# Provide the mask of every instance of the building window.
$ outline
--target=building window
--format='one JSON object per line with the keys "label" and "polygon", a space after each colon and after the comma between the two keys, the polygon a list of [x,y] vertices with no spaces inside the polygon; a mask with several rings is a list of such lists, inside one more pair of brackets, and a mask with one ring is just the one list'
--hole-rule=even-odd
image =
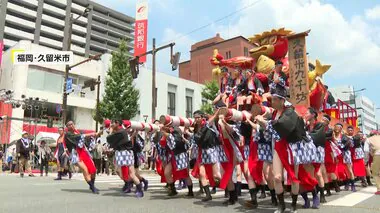
{"label": "building window", "polygon": [[175,116],[175,93],[171,92],[168,92],[168,114],[174,116]]}
{"label": "building window", "polygon": [[188,96],[186,96],[186,117],[188,118],[192,118],[193,108],[193,103],[192,99],[193,101],[192,97]]}
{"label": "building window", "polygon": [[36,90],[51,92],[58,93],[62,93],[63,85],[63,76],[61,75],[46,71],[32,68],[28,70],[27,84],[27,88],[31,89]]}
{"label": "building window", "polygon": [[247,47],[244,47],[244,56],[249,56],[249,52]]}
{"label": "building window", "polygon": [[227,51],[226,54],[226,59],[230,59],[232,56],[231,55],[231,51]]}

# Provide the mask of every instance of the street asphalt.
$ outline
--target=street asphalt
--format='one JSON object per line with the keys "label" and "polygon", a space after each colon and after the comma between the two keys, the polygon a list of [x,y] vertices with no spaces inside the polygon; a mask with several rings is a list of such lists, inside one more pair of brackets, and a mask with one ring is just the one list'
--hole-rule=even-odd
{"label": "street asphalt", "polygon": [[[146,179],[150,181],[150,188],[145,194],[144,198],[139,199],[135,198],[134,194],[124,194],[119,191],[123,184],[116,176],[98,176],[96,185],[101,190],[99,195],[92,194],[89,190],[87,185],[79,174],[75,175],[72,180],[54,181],[54,173],[48,177],[27,177],[21,178],[17,175],[1,173],[0,176],[0,213],[19,213],[23,212],[32,213],[115,213],[123,212],[134,213],[175,213],[179,212],[183,213],[188,212],[196,213],[205,212],[216,213],[239,212],[254,212],[267,213],[274,212],[275,208],[270,205],[269,195],[266,199],[259,201],[259,208],[254,210],[244,207],[244,201],[249,199],[248,191],[244,191],[243,196],[239,199],[239,203],[226,207],[221,204],[225,200],[223,191],[217,192],[212,201],[205,203],[201,202],[202,195],[191,199],[183,197],[187,193],[187,189],[183,189],[177,197],[171,198],[167,197],[157,175],[153,174],[145,174]],[[298,212],[354,213],[358,212],[363,213],[380,212],[380,196],[374,196],[375,188],[373,187],[362,188],[358,187],[358,192],[354,193],[343,191],[330,197],[327,197],[328,203],[321,206],[319,210],[307,209],[301,209],[303,202],[300,197],[298,203],[300,210]],[[291,201],[289,196],[286,197],[287,206],[289,206]],[[197,186],[194,191],[198,191]]]}

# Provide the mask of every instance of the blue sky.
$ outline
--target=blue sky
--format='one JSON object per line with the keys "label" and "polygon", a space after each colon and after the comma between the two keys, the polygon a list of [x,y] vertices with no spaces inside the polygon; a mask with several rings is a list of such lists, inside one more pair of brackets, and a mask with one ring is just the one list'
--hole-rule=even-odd
{"label": "blue sky", "polygon": [[[380,107],[380,42],[380,0],[248,0],[148,0],[149,5],[148,30],[148,46],[150,46],[152,38],[156,38],[157,44],[161,45],[172,41],[176,42],[175,50],[181,52],[181,60],[188,60],[191,44],[214,36],[219,32],[224,39],[239,35],[248,36],[274,28],[285,27],[297,32],[312,29],[307,39],[308,50],[311,59],[320,59],[323,64],[332,64],[331,68],[324,78],[326,83],[331,87],[346,85],[352,85],[356,88],[367,88],[363,94],[371,99]],[[136,0],[94,0],[118,11],[134,17]],[[167,50],[158,53],[158,70],[173,75],[178,75],[178,72],[171,72]],[[242,8],[246,8],[220,21],[214,21]],[[210,23],[210,25],[190,34],[186,33]],[[151,67],[150,57],[146,66]],[[380,119],[380,109],[378,113]]]}

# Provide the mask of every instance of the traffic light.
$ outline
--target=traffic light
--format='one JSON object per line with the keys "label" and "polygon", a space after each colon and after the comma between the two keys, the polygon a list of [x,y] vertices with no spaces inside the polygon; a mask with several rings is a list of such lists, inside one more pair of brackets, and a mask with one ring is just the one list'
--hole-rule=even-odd
{"label": "traffic light", "polygon": [[139,73],[139,59],[140,58],[136,57],[134,58],[130,60],[129,59],[129,64],[131,72],[133,79],[136,79]]}
{"label": "traffic light", "polygon": [[47,126],[48,128],[52,128],[53,126],[53,118],[52,117],[48,117],[47,122]]}
{"label": "traffic light", "polygon": [[171,61],[170,61],[172,65],[172,71],[173,71],[177,70],[180,58],[181,53],[179,52],[176,53],[176,54],[172,56]]}

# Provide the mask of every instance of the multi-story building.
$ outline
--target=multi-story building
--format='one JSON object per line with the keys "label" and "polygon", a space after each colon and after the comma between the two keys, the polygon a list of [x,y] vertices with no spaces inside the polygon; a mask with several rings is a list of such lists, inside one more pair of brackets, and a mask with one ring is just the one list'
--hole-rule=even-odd
{"label": "multi-story building", "polygon": [[366,97],[359,94],[354,94],[354,90],[353,86],[343,86],[329,89],[334,97],[350,105],[351,107],[356,108],[358,115],[358,126],[365,134],[369,134],[371,130],[377,130],[376,117],[376,107],[373,101]]}
{"label": "multi-story building", "polygon": [[[121,39],[125,39],[131,54],[133,51],[133,46],[134,18],[118,12],[89,0],[0,0],[0,40],[4,40],[4,51],[13,46],[20,40],[29,40],[36,44],[38,44],[58,50],[68,50],[68,37],[71,36],[71,44],[70,48],[75,54],[87,57],[101,53],[110,52],[117,49]],[[70,17],[72,13],[74,19],[84,14],[87,8],[87,14],[72,22],[72,33],[70,36]]]}
{"label": "multi-story building", "polygon": [[[46,128],[48,119],[44,118],[37,123],[26,121],[25,120],[40,118],[41,114],[54,118],[54,127],[62,126],[59,107],[62,105],[62,94],[64,79],[65,65],[50,64],[32,65],[21,65],[12,63],[12,49],[21,50],[28,52],[49,52],[54,51],[54,49],[35,44],[30,41],[26,41],[22,40],[4,53],[3,57],[2,70],[0,82],[0,88],[4,88],[15,91],[13,95],[15,100],[22,100],[22,96],[33,99],[38,98],[41,104],[37,110],[34,106],[24,108],[20,106],[9,110],[9,106],[1,104],[0,114],[13,118],[6,127],[2,126],[8,130],[10,141],[17,139],[23,130],[34,132],[45,131],[49,132],[57,130]],[[88,88],[81,91],[83,92],[75,92],[68,95],[68,106],[67,113],[68,119],[75,121],[78,128],[85,130],[95,130],[95,122],[91,116],[96,105],[96,91],[92,91]],[[100,75],[104,78],[109,67],[111,55],[107,53],[101,56],[101,60],[94,60],[80,65],[70,70],[69,78],[73,78],[73,89],[78,85],[83,85],[86,80],[95,79]],[[77,63],[86,59],[85,57],[74,55],[73,63]]]}
{"label": "multi-story building", "polygon": [[191,55],[190,60],[183,62],[179,64],[179,77],[185,79],[193,81],[199,83],[203,84],[208,81],[212,80],[212,70],[214,67],[210,63],[210,57],[212,57],[214,49],[218,49],[219,53],[226,59],[239,56],[249,56],[249,50],[254,47],[245,37],[240,36],[225,40],[226,39],[221,38],[219,34],[216,34],[216,36],[212,38],[196,43],[191,46],[190,55]]}

